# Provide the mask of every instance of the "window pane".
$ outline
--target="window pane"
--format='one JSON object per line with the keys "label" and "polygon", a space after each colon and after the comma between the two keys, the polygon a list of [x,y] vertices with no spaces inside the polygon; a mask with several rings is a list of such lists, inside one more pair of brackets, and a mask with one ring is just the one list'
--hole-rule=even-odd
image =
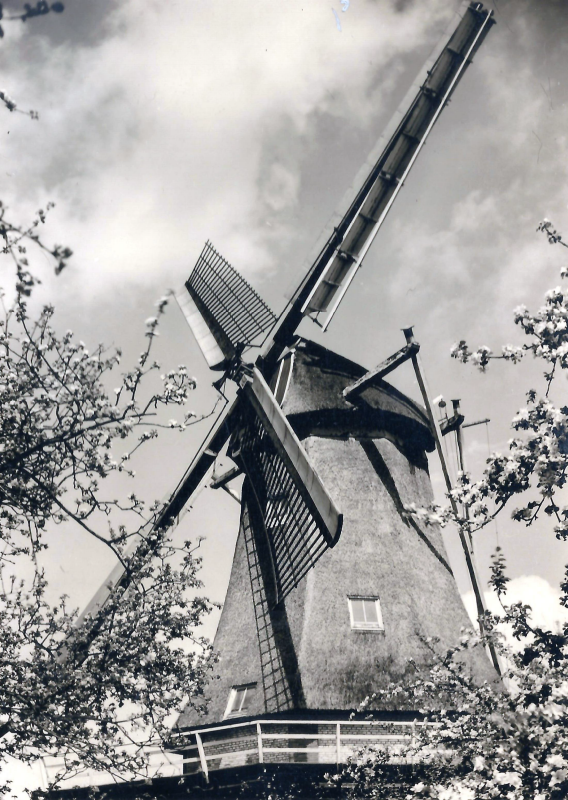
{"label": "window pane", "polygon": [[235,691],[235,695],[231,711],[240,711],[246,694],[246,688],[241,688],[236,690]]}
{"label": "window pane", "polygon": [[377,602],[374,600],[363,600],[364,607],[365,617],[366,622],[377,624],[379,621],[377,613]]}
{"label": "window pane", "polygon": [[353,621],[355,623],[365,623],[365,618],[364,605],[363,600],[359,599],[351,599],[350,602],[352,611]]}
{"label": "window pane", "polygon": [[234,716],[246,713],[250,707],[254,697],[254,692],[256,688],[256,684],[251,684],[249,685],[233,686],[230,695],[228,707],[225,716]]}
{"label": "window pane", "polygon": [[243,690],[243,696],[240,707],[240,710],[246,710],[250,706],[250,702],[252,698],[250,693],[253,691],[253,687],[248,687]]}

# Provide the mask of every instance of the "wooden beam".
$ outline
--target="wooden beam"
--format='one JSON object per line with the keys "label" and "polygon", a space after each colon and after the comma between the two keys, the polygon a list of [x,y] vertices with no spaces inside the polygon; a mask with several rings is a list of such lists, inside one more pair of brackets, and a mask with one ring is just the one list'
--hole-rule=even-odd
{"label": "wooden beam", "polygon": [[235,478],[242,473],[242,471],[239,466],[234,466],[219,476],[213,475],[210,485],[211,489],[225,488],[226,484],[230,481]]}
{"label": "wooden beam", "polygon": [[354,383],[346,387],[343,391],[343,395],[347,400],[356,399],[367,388],[378,382],[385,376],[418,353],[420,346],[417,342],[411,342],[381,363],[374,369],[368,372]]}
{"label": "wooden beam", "polygon": [[[447,495],[456,519],[459,519],[459,513],[456,501],[452,493],[452,485],[442,447],[441,438],[438,432],[432,409],[417,357],[413,354],[412,361],[415,373],[430,423],[442,469],[447,491]],[[480,632],[485,633],[484,617],[486,612],[485,603],[472,553],[464,532],[458,524],[458,533],[464,554],[469,575],[476,602]],[[501,676],[502,672],[494,642],[488,641],[488,647],[492,662],[497,672]],[[413,344],[413,328],[402,329],[408,345]]]}

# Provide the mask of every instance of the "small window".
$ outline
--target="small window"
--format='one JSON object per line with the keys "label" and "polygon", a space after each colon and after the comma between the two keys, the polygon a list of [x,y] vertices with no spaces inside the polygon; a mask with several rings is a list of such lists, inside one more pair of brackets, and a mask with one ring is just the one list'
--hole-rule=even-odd
{"label": "small window", "polygon": [[384,630],[379,598],[377,597],[349,597],[348,602],[352,629],[382,631]]}
{"label": "small window", "polygon": [[257,686],[256,682],[252,684],[233,686],[230,693],[225,716],[226,717],[245,715],[249,712],[250,706]]}

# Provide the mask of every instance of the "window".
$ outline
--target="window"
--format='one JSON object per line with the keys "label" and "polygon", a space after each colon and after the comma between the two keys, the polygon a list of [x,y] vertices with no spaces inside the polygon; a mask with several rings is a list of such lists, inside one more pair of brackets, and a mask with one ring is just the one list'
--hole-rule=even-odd
{"label": "window", "polygon": [[249,711],[250,706],[257,684],[253,683],[251,684],[233,686],[230,693],[226,711],[224,716],[227,717],[242,715],[246,715]]}
{"label": "window", "polygon": [[384,629],[379,598],[377,597],[350,597],[348,600],[351,623],[351,628],[356,630],[379,631],[383,631]]}

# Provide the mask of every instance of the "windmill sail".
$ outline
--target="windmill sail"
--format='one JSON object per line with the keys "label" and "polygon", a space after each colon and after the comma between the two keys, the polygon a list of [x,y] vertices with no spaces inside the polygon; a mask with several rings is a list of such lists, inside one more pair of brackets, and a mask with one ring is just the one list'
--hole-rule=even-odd
{"label": "windmill sail", "polygon": [[304,308],[309,313],[327,312],[334,297],[358,267],[378,229],[382,223],[425,140],[493,21],[490,13],[481,9],[480,3],[470,5],[461,22],[434,63],[427,71],[425,78],[386,144],[364,187],[357,212],[351,221],[340,246],[336,251],[321,279],[312,292]]}
{"label": "windmill sail", "polygon": [[94,616],[102,610],[112,592],[118,589],[127,590],[131,579],[130,572],[124,567],[124,561],[128,563],[132,558],[152,558],[159,541],[152,537],[153,532],[166,528],[174,522],[184,507],[195,494],[219,453],[229,438],[237,420],[239,402],[235,401],[216,421],[195,457],[175,489],[164,503],[154,522],[148,524],[145,537],[133,541],[123,556],[124,560],[116,565],[100,588],[91,599],[77,620],[77,625],[81,625],[86,618]]}
{"label": "windmill sail", "polygon": [[310,462],[304,449],[259,371],[254,369],[252,382],[244,383],[243,425],[238,442],[238,455],[251,484],[269,542],[276,579],[278,601],[284,598],[299,582],[325,551],[337,542],[341,529],[342,517]]}
{"label": "windmill sail", "polygon": [[275,363],[285,347],[289,346],[303,317],[327,312],[326,327],[346,291],[401,188],[432,127],[440,115],[472,59],[494,22],[492,12],[479,3],[465,0],[429,59],[418,75],[411,88],[362,167],[337,210],[322,233],[307,262],[307,274],[291,299],[287,312],[280,319],[265,357],[268,363]]}
{"label": "windmill sail", "polygon": [[184,288],[176,293],[176,298],[211,369],[223,369],[234,357],[239,345],[249,346],[258,336],[273,326],[276,319],[275,315],[242,276],[207,242]]}

